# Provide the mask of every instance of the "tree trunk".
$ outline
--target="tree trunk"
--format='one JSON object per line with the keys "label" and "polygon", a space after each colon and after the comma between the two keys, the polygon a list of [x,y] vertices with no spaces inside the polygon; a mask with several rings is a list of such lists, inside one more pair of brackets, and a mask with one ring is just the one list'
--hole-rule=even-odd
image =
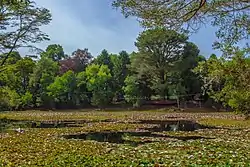
{"label": "tree trunk", "polygon": [[[165,74],[164,70],[161,70],[160,72],[161,86],[165,84]],[[161,98],[162,100],[166,100],[165,96],[166,94],[166,88],[164,87],[161,91]]]}

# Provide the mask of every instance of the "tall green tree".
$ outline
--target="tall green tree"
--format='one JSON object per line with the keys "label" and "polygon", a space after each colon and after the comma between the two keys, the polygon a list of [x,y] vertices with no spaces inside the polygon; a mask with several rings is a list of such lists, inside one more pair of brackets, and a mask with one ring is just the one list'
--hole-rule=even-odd
{"label": "tall green tree", "polygon": [[132,63],[133,68],[139,76],[143,74],[151,78],[152,89],[164,99],[168,94],[168,85],[172,83],[171,77],[172,73],[176,66],[183,56],[186,43],[188,38],[184,34],[180,34],[174,31],[161,28],[157,28],[155,29],[147,30],[141,33],[137,39],[136,45],[139,51],[137,58],[136,63]]}
{"label": "tall green tree", "polygon": [[2,95],[0,100],[4,101],[3,102],[1,106],[6,106],[2,108],[7,108],[11,110],[14,109],[21,109],[29,106],[31,102],[32,96],[30,92],[29,85],[29,83],[30,77],[34,67],[35,67],[35,63],[32,59],[27,57],[21,58],[19,60],[13,59],[16,57],[12,58],[11,56],[9,60],[8,58],[8,64],[5,65],[5,71],[2,73],[0,73],[0,80],[1,88],[0,88],[3,95]]}
{"label": "tall green tree", "polygon": [[57,62],[55,62],[51,59],[46,57],[42,57],[37,63],[35,68],[34,69],[32,74],[31,75],[30,82],[31,92],[33,96],[33,104],[34,106],[41,105],[46,105],[46,103],[50,104],[51,100],[47,93],[48,92],[47,88],[50,84],[54,82],[55,78],[57,75],[59,71],[59,67]]}
{"label": "tall green tree", "polygon": [[142,57],[141,58],[141,54],[134,52],[131,54],[130,55],[130,60],[131,64],[129,65],[128,66],[129,70],[128,72],[128,76],[126,77],[124,82],[125,84],[122,89],[123,89],[125,96],[125,100],[130,103],[132,103],[134,107],[138,107],[142,105],[144,100],[149,100],[153,92],[151,88],[152,86],[151,79],[150,75],[147,75],[147,73],[145,73],[144,69],[138,68],[138,65],[140,65]]}
{"label": "tall green tree", "polygon": [[113,70],[113,64],[111,60],[111,57],[107,50],[103,49],[105,50],[102,50],[101,54],[97,56],[95,60],[94,61],[95,64],[102,65],[107,65],[111,72],[112,74]]}
{"label": "tall green tree", "polygon": [[48,92],[48,95],[51,96],[56,103],[67,105],[70,107],[75,106],[76,104],[77,98],[76,94],[77,86],[76,77],[74,73],[75,72],[69,71],[60,76],[57,76],[54,81],[54,82],[50,84],[47,88]]}
{"label": "tall green tree", "polygon": [[92,97],[91,101],[94,106],[103,107],[110,103],[113,97],[113,93],[109,83],[111,83],[110,82],[112,78],[110,71],[110,69],[105,65],[101,65],[91,64],[93,65],[89,65],[86,69],[87,89],[92,92]]}
{"label": "tall green tree", "polygon": [[47,35],[40,30],[41,26],[49,24],[51,20],[51,15],[48,9],[36,6],[35,1],[16,1],[16,3],[11,3],[7,0],[1,0],[0,15],[0,53],[7,53],[1,62],[0,66],[3,66],[9,57],[12,52],[19,48],[23,47],[27,47],[32,49],[37,48],[32,43],[37,43],[49,39]]}
{"label": "tall green tree", "polygon": [[199,93],[201,93],[202,82],[200,80],[197,74],[194,73],[193,70],[196,66],[197,67],[199,62],[207,60],[203,56],[199,55],[199,51],[200,52],[198,48],[194,43],[188,42],[185,47],[182,59],[177,65],[179,76],[177,75],[181,80],[180,84],[184,87],[185,91],[185,94],[190,94],[188,95]]}
{"label": "tall green tree", "polygon": [[120,55],[111,55],[111,60],[113,64],[113,82],[116,93],[117,98],[122,98],[122,97],[124,94],[122,87],[125,85],[125,80],[128,75],[128,65],[130,64],[130,60],[129,55],[126,51],[122,51],[118,54]]}
{"label": "tall green tree", "polygon": [[247,114],[250,110],[250,102],[249,104],[250,96],[250,86],[249,88],[250,82],[249,78],[250,74],[250,62],[249,53],[245,50],[239,50],[237,49],[231,52],[233,58],[230,59],[222,57],[218,59],[212,55],[209,60],[205,62],[201,62],[195,70],[198,74],[200,74],[202,79],[204,83],[204,89],[209,96],[217,102],[221,103],[225,106],[229,106],[238,112]]}
{"label": "tall green tree", "polygon": [[77,92],[78,101],[79,105],[89,105],[91,101],[91,98],[92,92],[87,89],[87,82],[88,84],[86,73],[85,71],[78,73],[76,77],[77,83],[77,89],[76,94]]}

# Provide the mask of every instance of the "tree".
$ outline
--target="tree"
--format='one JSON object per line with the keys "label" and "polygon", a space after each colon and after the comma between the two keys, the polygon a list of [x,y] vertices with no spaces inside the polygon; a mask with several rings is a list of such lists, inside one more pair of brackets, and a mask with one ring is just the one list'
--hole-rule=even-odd
{"label": "tree", "polygon": [[184,93],[187,94],[194,94],[201,93],[202,82],[200,80],[198,76],[198,75],[193,72],[193,69],[199,65],[197,64],[201,61],[205,61],[206,60],[205,57],[199,55],[199,51],[200,52],[198,48],[194,43],[188,42],[185,47],[182,59],[178,64],[177,66],[181,81],[180,84],[184,87],[185,91]]}
{"label": "tree", "polygon": [[57,44],[51,44],[53,45],[49,45],[46,49],[46,51],[41,54],[41,56],[45,56],[52,59],[53,60],[58,62],[63,59],[67,57],[66,56],[64,53],[62,46]]}
{"label": "tree", "polygon": [[35,68],[35,62],[30,58],[26,57],[20,60],[16,63],[16,70],[15,75],[19,77],[18,83],[21,87],[20,91],[17,92],[20,92],[21,94],[25,94],[28,90],[29,92],[29,81],[34,68]]}
{"label": "tree", "polygon": [[91,91],[88,91],[87,86],[87,79],[86,72],[84,71],[79,73],[78,73],[76,77],[77,83],[77,89],[76,93],[77,91],[78,103],[81,104],[90,104],[91,100]]}
{"label": "tree", "polygon": [[[32,96],[29,89],[29,79],[35,65],[35,62],[31,59],[27,57],[22,58],[17,56],[19,58],[14,57],[10,57],[7,62],[5,66],[5,71],[2,73],[0,73],[1,93],[3,94],[0,99],[2,101],[1,106],[1,108],[6,109],[12,110],[13,109],[22,109],[29,106],[31,102]],[[14,55],[19,55],[20,57],[19,53]],[[14,51],[11,55],[13,55]]]}
{"label": "tree", "polygon": [[249,53],[245,50],[241,50],[235,49],[231,54],[233,55],[231,59],[226,59],[222,57],[218,59],[212,55],[209,60],[205,62],[201,62],[195,70],[198,74],[200,74],[203,80],[205,90],[211,98],[212,98],[216,101],[221,103],[225,106],[229,106],[238,112],[247,114],[250,110],[250,93],[249,95],[250,89],[250,62]]}
{"label": "tree", "polygon": [[102,65],[107,65],[111,72],[112,75],[113,69],[113,64],[111,60],[111,57],[107,50],[103,49],[105,50],[102,50],[101,54],[98,56],[97,57],[94,61],[95,64]]}
{"label": "tree", "polygon": [[53,97],[54,101],[60,104],[67,104],[67,106],[75,106],[76,104],[77,97],[76,96],[76,86],[77,88],[76,78],[75,74],[71,71],[67,71],[67,72],[62,75],[63,76],[58,76],[56,77],[54,82],[52,83],[47,87],[48,93],[49,96]]}
{"label": "tree", "polygon": [[128,65],[130,64],[130,60],[129,55],[126,51],[122,51],[118,54],[120,55],[111,55],[111,60],[113,64],[113,78],[114,90],[115,88],[117,98],[122,98],[124,95],[123,89],[122,88],[125,84],[125,80],[128,75]]}
{"label": "tree", "polygon": [[134,75],[130,75],[126,77],[125,81],[125,85],[123,88],[125,95],[125,100],[130,103],[132,103],[134,107],[140,107],[143,103],[143,101],[149,99],[152,93],[151,88],[150,90],[149,84],[146,79],[147,79],[145,76],[141,78],[136,78],[139,76]]}
{"label": "tree", "polygon": [[84,71],[88,64],[92,61],[93,57],[86,47],[84,50],[78,49],[72,53],[72,56],[67,58],[67,59],[62,60],[59,62],[60,66],[60,73],[64,73],[70,70],[74,71],[75,72],[79,72]]}
{"label": "tree", "polygon": [[87,87],[88,91],[92,91],[93,96],[92,97],[91,101],[93,105],[100,107],[103,107],[110,103],[113,95],[112,90],[109,83],[112,78],[108,66],[104,65],[100,65],[92,64],[87,67],[86,70]]}
{"label": "tree", "polygon": [[31,43],[37,43],[49,39],[47,35],[40,30],[41,26],[49,24],[51,20],[51,15],[48,9],[42,8],[36,6],[35,2],[31,1],[18,1],[15,3],[10,3],[6,0],[1,1],[0,16],[0,31],[1,29],[0,36],[0,52],[5,53],[3,60],[1,62],[0,66],[3,66],[10,55],[13,51],[17,49],[22,47],[35,48]]}
{"label": "tree", "polygon": [[[26,92],[27,90],[28,92],[29,79],[35,65],[35,62],[30,58],[25,57],[15,62],[17,63],[13,64],[10,64],[6,65],[4,73],[0,73],[0,80],[1,86],[7,86],[21,94]],[[9,60],[13,60],[11,57]]]}
{"label": "tree", "polygon": [[31,75],[30,82],[31,92],[33,96],[33,104],[36,108],[38,102],[39,105],[42,105],[48,103],[50,104],[51,100],[49,96],[47,94],[47,87],[52,83],[53,83],[55,78],[58,73],[59,70],[58,63],[53,61],[52,59],[46,57],[42,57],[38,62]]}
{"label": "tree", "polygon": [[149,77],[147,78],[151,78],[152,88],[158,94],[164,99],[168,92],[168,85],[171,84],[171,74],[174,69],[176,65],[181,59],[184,53],[185,46],[187,41],[187,37],[183,34],[179,34],[173,30],[169,30],[162,28],[155,28],[157,29],[147,30],[141,33],[137,39],[136,45],[139,51],[138,55],[134,61],[131,66],[135,72],[139,75],[144,75]]}
{"label": "tree", "polygon": [[149,75],[143,71],[143,72],[140,71],[144,69],[142,69],[138,68],[138,66],[141,62],[141,54],[134,52],[130,55],[130,60],[131,64],[129,65],[128,66],[129,71],[128,72],[128,76],[126,77],[124,82],[125,84],[122,89],[123,89],[125,96],[125,100],[130,103],[132,103],[134,107],[138,107],[142,105],[144,100],[150,99],[151,96],[153,92],[151,88],[152,86],[151,79]]}
{"label": "tree", "polygon": [[[183,29],[196,32],[201,26],[207,24],[212,23],[210,25],[220,27],[216,34],[218,38],[220,38],[222,43],[226,43],[230,45],[235,43],[242,39],[248,38],[250,31],[249,25],[250,21],[250,16],[249,12],[250,6],[250,2],[247,0],[195,0],[190,0],[186,1],[180,0],[171,1],[165,0],[115,0],[112,5],[120,9],[125,16],[126,17],[130,16],[134,16],[138,17],[141,24],[145,27],[150,28],[159,26],[177,30]],[[217,43],[216,42],[217,46],[221,47],[221,43]]]}
{"label": "tree", "polygon": [[4,87],[0,88],[0,110],[17,110],[19,107],[21,102],[20,97],[15,90],[13,90],[8,87]]}
{"label": "tree", "polygon": [[[22,59],[22,58],[19,52],[15,51],[14,51],[7,57],[10,57],[6,60],[5,64],[7,65],[11,64],[15,64],[17,61]],[[7,53],[3,53],[5,54],[0,55],[0,62],[4,61],[4,60],[7,55]]]}

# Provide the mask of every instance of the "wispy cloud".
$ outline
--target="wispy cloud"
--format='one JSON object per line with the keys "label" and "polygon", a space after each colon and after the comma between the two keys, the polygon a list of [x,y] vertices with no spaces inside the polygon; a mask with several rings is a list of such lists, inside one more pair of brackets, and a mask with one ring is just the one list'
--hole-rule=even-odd
{"label": "wispy cloud", "polygon": [[[51,40],[36,45],[44,50],[47,46],[47,45],[56,43],[62,45],[66,53],[70,54],[78,48],[88,48],[94,56],[98,55],[102,49],[106,49],[110,52],[117,53],[123,50],[130,52],[136,50],[134,43],[139,33],[142,29],[134,18],[126,18],[118,11],[117,11],[111,7],[112,0],[38,0],[34,0],[37,4],[50,10],[52,14],[52,20],[51,24],[42,28],[42,30],[48,34]],[[203,55],[207,56],[212,53],[212,43],[215,38],[213,29],[209,27],[203,29],[197,34],[191,36],[190,40],[198,45]]]}
{"label": "wispy cloud", "polygon": [[94,56],[98,55],[102,49],[106,49],[111,52],[115,52],[116,53],[122,50],[126,50],[129,52],[135,51],[134,42],[138,34],[141,29],[138,23],[133,19],[126,19],[117,11],[112,9],[111,3],[109,7],[108,2],[104,7],[101,2],[101,4],[88,0],[81,1],[79,0],[72,1],[58,0],[36,0],[36,3],[40,6],[46,7],[51,11],[52,15],[52,21],[50,25],[42,28],[43,31],[49,34],[51,40],[37,45],[40,47],[45,48],[48,44],[55,43],[61,44],[67,53],[71,53],[78,48],[88,48]]}

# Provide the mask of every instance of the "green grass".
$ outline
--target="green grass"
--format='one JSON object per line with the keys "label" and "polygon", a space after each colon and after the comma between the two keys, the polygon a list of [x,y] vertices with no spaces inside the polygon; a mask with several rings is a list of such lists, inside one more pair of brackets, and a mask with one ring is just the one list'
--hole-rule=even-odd
{"label": "green grass", "polygon": [[[231,113],[216,113],[210,112],[206,113],[192,112],[179,113],[161,112],[126,111],[120,112],[92,112],[70,111],[63,112],[33,111],[27,111],[23,112],[14,112],[0,113],[0,119],[27,120],[40,121],[55,120],[99,120],[112,119],[118,121],[122,121],[121,123],[109,122],[95,122],[81,125],[83,127],[37,129],[25,128],[25,132],[21,134],[10,130],[0,134],[0,166],[97,166],[195,166],[250,166],[250,121],[242,121],[244,119]],[[128,135],[123,136],[128,140],[135,141],[149,141],[151,142],[135,146],[124,144],[101,142],[87,140],[65,139],[61,135],[74,134],[79,134],[89,132],[97,132],[110,131],[114,132],[121,131],[137,131],[141,128],[151,127],[153,125],[145,124],[137,124],[132,122],[140,119],[155,120],[166,120],[170,117],[195,120],[204,125],[215,126],[220,127],[216,129],[205,129],[189,132],[154,132],[154,134],[164,134],[169,137],[132,136]],[[198,137],[205,137],[202,139],[182,141],[178,137]]]}

